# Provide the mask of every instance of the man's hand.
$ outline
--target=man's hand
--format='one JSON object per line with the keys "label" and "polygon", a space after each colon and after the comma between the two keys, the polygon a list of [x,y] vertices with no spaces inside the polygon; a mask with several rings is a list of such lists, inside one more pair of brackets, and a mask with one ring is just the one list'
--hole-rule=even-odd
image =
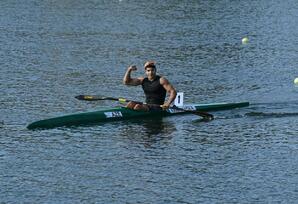
{"label": "man's hand", "polygon": [[169,109],[170,105],[170,103],[166,102],[162,105],[161,106],[163,110]]}
{"label": "man's hand", "polygon": [[128,68],[129,71],[136,71],[137,69],[138,68],[134,65],[130,66]]}

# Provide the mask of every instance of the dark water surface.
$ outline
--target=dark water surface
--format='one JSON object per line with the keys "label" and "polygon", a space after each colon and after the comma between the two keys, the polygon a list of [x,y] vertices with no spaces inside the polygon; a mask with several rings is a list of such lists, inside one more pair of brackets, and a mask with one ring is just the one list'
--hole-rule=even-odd
{"label": "dark water surface", "polygon": [[[0,90],[0,203],[296,203],[298,198],[298,98],[298,88],[293,82],[298,75],[298,2],[293,0],[277,1],[258,0],[248,1],[223,0],[219,1],[135,1],[67,0],[36,1],[4,0],[0,2]],[[141,87],[127,87],[122,84],[122,77],[127,67],[133,63],[140,68],[134,76],[143,74],[142,64],[149,59],[157,60],[159,73],[166,76],[178,90],[184,92],[186,103],[201,103],[244,101],[252,102],[249,108],[212,113],[217,117],[214,121],[206,123],[200,121],[197,116],[190,115],[165,118],[160,121],[150,120],[116,122],[88,127],[62,128],[39,131],[26,131],[26,125],[34,121],[59,115],[116,106],[114,102],[89,103],[76,100],[74,96],[80,94],[96,94],[104,96],[119,96],[140,100],[144,99]],[[249,37],[249,43],[243,46],[240,41],[244,37]]]}

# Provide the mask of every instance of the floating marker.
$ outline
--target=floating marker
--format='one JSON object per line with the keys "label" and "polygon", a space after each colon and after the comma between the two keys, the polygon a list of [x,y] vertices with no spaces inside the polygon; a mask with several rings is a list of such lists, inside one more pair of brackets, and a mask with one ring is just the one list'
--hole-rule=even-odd
{"label": "floating marker", "polygon": [[242,40],[242,44],[247,44],[249,41],[247,37],[244,37]]}

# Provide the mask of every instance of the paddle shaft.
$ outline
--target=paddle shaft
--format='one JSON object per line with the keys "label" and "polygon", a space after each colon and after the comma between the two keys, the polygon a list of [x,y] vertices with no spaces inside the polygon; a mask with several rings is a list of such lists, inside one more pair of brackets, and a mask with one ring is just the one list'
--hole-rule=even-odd
{"label": "paddle shaft", "polygon": [[102,97],[94,95],[79,95],[74,97],[78,99],[79,100],[93,101],[104,100],[108,100],[117,101],[122,103],[135,102],[133,103],[144,104],[141,102],[130,100],[123,98],[106,97]]}

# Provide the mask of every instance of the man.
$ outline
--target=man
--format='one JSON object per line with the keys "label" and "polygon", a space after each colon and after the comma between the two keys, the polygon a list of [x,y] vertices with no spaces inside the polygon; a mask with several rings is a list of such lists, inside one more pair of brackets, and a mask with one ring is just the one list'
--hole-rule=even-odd
{"label": "man", "polygon": [[[128,67],[123,79],[123,83],[126,85],[130,85],[135,86],[142,85],[146,98],[146,104],[141,104],[130,102],[127,105],[127,107],[136,110],[150,111],[155,110],[168,109],[175,98],[177,94],[176,90],[174,88],[168,80],[164,77],[156,74],[156,67],[155,62],[151,61],[147,61],[144,66],[146,77],[131,78],[131,72],[137,70],[137,66],[132,66]],[[165,102],[167,92],[169,95],[168,100]]]}

